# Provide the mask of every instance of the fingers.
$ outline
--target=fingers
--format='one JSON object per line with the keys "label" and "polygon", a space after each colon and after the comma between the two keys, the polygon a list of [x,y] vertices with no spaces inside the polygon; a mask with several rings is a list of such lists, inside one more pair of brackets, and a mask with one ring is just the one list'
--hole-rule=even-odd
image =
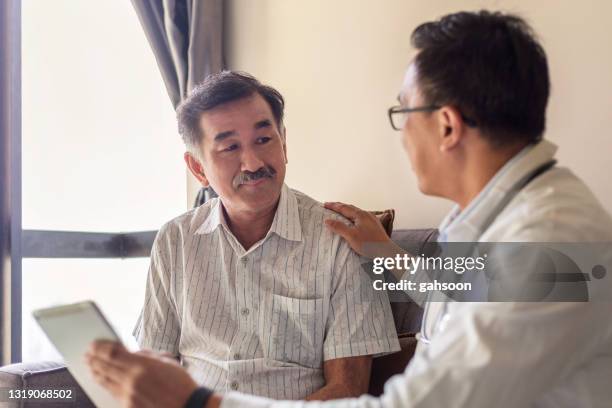
{"label": "fingers", "polygon": [[98,360],[104,361],[120,367],[128,368],[130,364],[131,353],[125,349],[123,345],[117,342],[105,340],[99,340],[92,343],[87,353],[90,357],[94,357]]}
{"label": "fingers", "polygon": [[160,360],[171,363],[178,363],[178,356],[169,352],[158,352],[147,349],[143,349],[134,353],[138,355],[158,360]]}
{"label": "fingers", "polygon": [[96,364],[94,365],[90,364],[91,372],[93,376],[95,381],[105,388],[109,390],[114,397],[119,397],[121,393],[121,381],[113,377],[107,372],[103,370],[102,366]]}
{"label": "fingers", "polygon": [[146,357],[155,358],[159,359],[160,358],[168,357],[169,358],[173,357],[172,353],[166,352],[158,352],[148,349],[141,349],[143,350],[136,351],[135,354],[138,355]]}
{"label": "fingers", "polygon": [[339,202],[324,202],[324,207],[331,210],[336,212],[348,219],[353,221],[364,211],[352,205]]}
{"label": "fingers", "polygon": [[86,356],[86,360],[93,373],[103,373],[104,377],[114,381],[120,383],[120,379],[128,372],[124,366],[116,364],[114,360],[106,360],[99,357],[95,355],[87,354]]}
{"label": "fingers", "polygon": [[103,387],[107,389],[111,394],[117,398],[120,398],[122,393],[122,385],[124,381],[121,375],[125,372],[104,361],[87,354],[86,359],[87,363],[90,367],[91,373],[95,381]]}
{"label": "fingers", "polygon": [[345,239],[348,240],[352,232],[351,227],[340,221],[331,219],[325,219],[324,222],[327,227],[334,233],[339,235]]}
{"label": "fingers", "polygon": [[135,392],[134,388],[133,379],[124,371],[119,371],[119,377],[116,368],[111,365],[104,366],[105,363],[90,365],[92,374],[95,381],[111,393],[116,399],[120,401],[122,406],[129,407],[155,407],[142,398],[141,394]]}
{"label": "fingers", "polygon": [[89,354],[95,355],[99,358],[103,358],[109,360],[113,358],[119,354],[124,348],[120,343],[114,341],[104,340],[97,340],[90,344],[89,350]]}

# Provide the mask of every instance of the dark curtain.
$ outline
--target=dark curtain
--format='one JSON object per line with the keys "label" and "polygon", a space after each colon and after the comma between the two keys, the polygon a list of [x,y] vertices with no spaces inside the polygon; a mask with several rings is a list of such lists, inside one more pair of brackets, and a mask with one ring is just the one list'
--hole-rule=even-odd
{"label": "dark curtain", "polygon": [[223,17],[223,0],[131,0],[133,4],[155,56],[172,103],[175,108],[194,86],[210,74],[220,71],[223,67],[223,49],[222,45]]}
{"label": "dark curtain", "polygon": [[[212,73],[218,72],[224,68],[223,53],[223,0],[131,0],[153,51],[172,104],[176,108],[194,86]],[[196,200],[196,206],[216,195],[212,189],[203,189]]]}

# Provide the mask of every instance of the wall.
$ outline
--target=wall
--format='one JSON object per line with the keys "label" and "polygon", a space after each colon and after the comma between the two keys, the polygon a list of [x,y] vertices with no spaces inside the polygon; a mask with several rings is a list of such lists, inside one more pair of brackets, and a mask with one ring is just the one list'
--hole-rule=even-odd
{"label": "wall", "polygon": [[484,7],[518,12],[528,19],[540,35],[549,56],[553,88],[548,113],[548,138],[560,146],[559,158],[562,165],[570,166],[584,179],[600,198],[608,210],[612,210],[612,188],[608,178],[610,167],[608,157],[612,151],[612,137],[607,126],[612,98],[612,49],[607,42],[612,36],[608,21],[612,11],[612,3],[601,1],[566,2],[538,1],[479,1],[333,0],[228,0],[227,5],[227,61],[230,68],[248,71],[279,89],[286,98],[289,157],[288,184],[321,200],[342,200],[367,208],[394,208],[399,210],[397,225],[404,227],[435,227],[451,205],[446,201],[423,196],[419,191],[397,134],[389,126],[385,110],[394,103],[410,53],[409,34],[419,23],[459,9],[478,9]]}

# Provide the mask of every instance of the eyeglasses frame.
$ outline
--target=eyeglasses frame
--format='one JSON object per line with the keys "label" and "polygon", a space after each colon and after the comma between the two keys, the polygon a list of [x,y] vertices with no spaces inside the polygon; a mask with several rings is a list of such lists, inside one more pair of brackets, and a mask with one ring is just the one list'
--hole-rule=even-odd
{"label": "eyeglasses frame", "polygon": [[[403,128],[397,128],[394,124],[392,116],[397,113],[427,112],[432,112],[438,110],[443,107],[439,105],[431,105],[418,107],[408,108],[403,108],[398,105],[388,108],[388,115],[391,126],[394,130],[399,131]],[[472,128],[477,127],[477,122],[461,113],[461,117],[464,122],[467,126]]]}

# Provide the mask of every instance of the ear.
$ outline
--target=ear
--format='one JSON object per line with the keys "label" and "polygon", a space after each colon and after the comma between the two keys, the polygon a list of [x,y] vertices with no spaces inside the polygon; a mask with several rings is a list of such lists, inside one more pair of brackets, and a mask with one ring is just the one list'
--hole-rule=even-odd
{"label": "ear", "polygon": [[439,148],[441,152],[449,151],[458,146],[465,136],[466,127],[461,117],[461,113],[457,109],[452,106],[443,106],[437,113],[439,128]]}
{"label": "ear", "polygon": [[283,123],[281,130],[281,135],[282,145],[285,157],[285,164],[289,163],[288,162],[288,158],[286,140],[286,128],[284,124]]}
{"label": "ear", "polygon": [[184,157],[187,166],[196,179],[205,187],[209,187],[209,182],[205,174],[203,166],[200,162],[193,154],[189,152],[185,152]]}

